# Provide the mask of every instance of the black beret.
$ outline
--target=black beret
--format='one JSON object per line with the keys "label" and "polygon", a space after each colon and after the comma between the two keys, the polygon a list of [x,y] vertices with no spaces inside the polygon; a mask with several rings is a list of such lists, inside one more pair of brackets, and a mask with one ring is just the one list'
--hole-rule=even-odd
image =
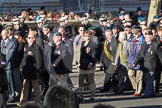
{"label": "black beret", "polygon": [[63,35],[59,32],[56,32],[52,35],[55,36],[61,36]]}
{"label": "black beret", "polygon": [[137,25],[134,25],[133,24],[132,29],[141,29],[141,27]]}
{"label": "black beret", "polygon": [[117,25],[115,25],[111,28],[114,29],[118,29],[121,28]]}
{"label": "black beret", "polygon": [[14,36],[15,35],[21,36],[21,34],[22,36],[21,31],[17,30],[14,32]]}
{"label": "black beret", "polygon": [[31,27],[31,29],[30,27],[31,31],[37,31],[38,30],[37,27]]}
{"label": "black beret", "polygon": [[46,28],[50,29],[50,26],[47,24],[46,24],[42,26],[44,27],[42,28]]}
{"label": "black beret", "polygon": [[152,31],[149,31],[144,34],[146,35],[153,35]]}
{"label": "black beret", "polygon": [[137,11],[142,11],[141,7],[137,7]]}
{"label": "black beret", "polygon": [[133,28],[129,25],[126,25],[125,28],[129,29]]}
{"label": "black beret", "polygon": [[133,34],[137,34],[137,33],[141,32],[141,27],[137,25],[133,25],[135,26],[132,26],[132,32]]}

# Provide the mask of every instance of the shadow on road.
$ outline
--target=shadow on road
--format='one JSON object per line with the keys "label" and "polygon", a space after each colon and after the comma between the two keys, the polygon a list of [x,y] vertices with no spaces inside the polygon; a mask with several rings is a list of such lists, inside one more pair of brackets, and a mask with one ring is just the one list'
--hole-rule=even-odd
{"label": "shadow on road", "polygon": [[[132,97],[127,97],[123,96],[126,94],[120,95],[113,95],[117,97],[112,97],[112,94],[110,98],[110,95],[108,95],[104,98],[101,97],[106,95],[100,94],[102,95],[98,95],[97,98],[95,95],[96,99],[92,102],[87,99],[85,99],[83,104],[97,103],[104,102],[108,102],[113,101],[111,102],[116,101],[122,101],[131,100],[135,100],[140,99],[141,100],[148,99],[152,99],[162,97],[162,94],[160,94],[154,97],[146,98],[142,98],[141,96],[137,97],[131,96]],[[146,108],[144,107],[136,107],[139,108]],[[136,108],[135,106],[134,108]]]}
{"label": "shadow on road", "polygon": [[[143,106],[131,107],[132,108],[162,108],[162,105],[153,105],[149,106]],[[124,107],[127,108],[131,108],[129,107]]]}

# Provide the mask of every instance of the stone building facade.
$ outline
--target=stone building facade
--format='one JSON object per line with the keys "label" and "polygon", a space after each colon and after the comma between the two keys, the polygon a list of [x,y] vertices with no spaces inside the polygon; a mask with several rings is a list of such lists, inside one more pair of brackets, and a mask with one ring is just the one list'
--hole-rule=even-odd
{"label": "stone building facade", "polygon": [[125,8],[127,10],[131,11],[136,10],[136,8],[140,6],[144,11],[148,12],[150,3],[150,0],[0,0],[0,13],[6,13],[11,11],[11,10],[15,13],[19,12],[22,9],[32,8],[33,10],[37,10],[41,7],[39,6],[45,6],[47,10],[51,10],[49,11],[56,10],[62,10],[68,8],[69,8],[75,11],[87,11],[90,9],[94,8],[98,11],[100,12],[109,11],[118,11],[118,8],[121,7]]}

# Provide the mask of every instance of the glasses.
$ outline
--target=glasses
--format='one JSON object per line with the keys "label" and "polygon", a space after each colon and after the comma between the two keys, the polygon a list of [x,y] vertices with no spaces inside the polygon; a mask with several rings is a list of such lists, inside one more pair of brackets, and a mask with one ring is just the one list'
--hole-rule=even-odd
{"label": "glasses", "polygon": [[125,29],[125,31],[131,31],[129,29]]}

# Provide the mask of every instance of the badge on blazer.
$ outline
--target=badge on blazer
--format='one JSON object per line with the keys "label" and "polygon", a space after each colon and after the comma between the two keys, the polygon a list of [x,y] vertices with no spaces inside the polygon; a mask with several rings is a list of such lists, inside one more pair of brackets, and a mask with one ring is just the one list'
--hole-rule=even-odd
{"label": "badge on blazer", "polygon": [[153,53],[153,51],[151,51],[151,56]]}
{"label": "badge on blazer", "polygon": [[112,50],[112,46],[110,46],[110,50]]}
{"label": "badge on blazer", "polygon": [[86,53],[90,53],[90,49],[91,51],[90,47],[87,47],[86,49]]}
{"label": "badge on blazer", "polygon": [[4,45],[4,49],[8,48],[6,47],[8,46]]}
{"label": "badge on blazer", "polygon": [[30,51],[28,51],[28,55],[32,55],[32,52]]}
{"label": "badge on blazer", "polygon": [[59,55],[61,54],[60,50],[54,52]]}
{"label": "badge on blazer", "polygon": [[149,47],[148,52],[150,52],[150,48]]}

